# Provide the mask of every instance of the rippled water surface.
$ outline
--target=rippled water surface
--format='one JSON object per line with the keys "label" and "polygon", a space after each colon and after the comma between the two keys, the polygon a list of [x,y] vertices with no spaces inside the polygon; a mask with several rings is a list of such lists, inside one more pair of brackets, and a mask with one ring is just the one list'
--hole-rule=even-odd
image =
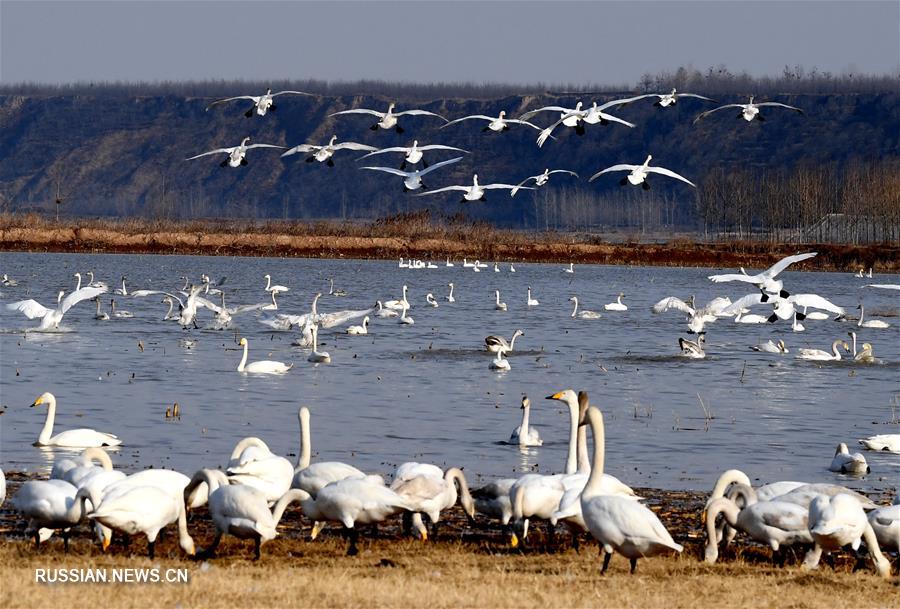
{"label": "rippled water surface", "polygon": [[[135,318],[95,321],[93,302],[80,303],[65,316],[66,333],[23,332],[38,323],[1,308],[0,337],[0,463],[4,469],[45,470],[62,452],[34,447],[46,410],[27,407],[45,390],[58,396],[56,431],[87,426],[119,435],[125,443],[113,460],[127,470],[160,465],[190,472],[202,466],[222,466],[236,440],[251,435],[262,437],[278,453],[295,456],[298,448],[297,408],[305,404],[311,408],[314,458],[346,460],[367,471],[389,473],[397,463],[412,460],[462,466],[474,482],[519,471],[561,472],[565,457],[568,419],[562,404],[542,398],[564,388],[585,389],[607,417],[607,470],[633,485],[677,489],[706,489],[723,469],[737,467],[758,479],[840,480],[862,489],[884,489],[900,482],[900,455],[866,453],[873,473],[853,480],[826,470],[838,441],[857,448],[857,439],[878,433],[900,433],[900,397],[900,328],[898,292],[860,288],[866,281],[845,273],[783,273],[791,292],[816,292],[851,310],[863,299],[868,313],[882,313],[893,326],[886,330],[860,329],[860,341],[871,341],[882,365],[796,362],[797,347],[828,348],[833,339],[846,338],[852,324],[807,320],[805,333],[792,334],[789,323],[743,326],[725,318],[709,327],[706,361],[678,358],[677,338],[688,334],[681,313],[651,314],[650,305],[670,294],[705,302],[718,294],[736,298],[746,293],[741,285],[709,283],[710,270],[576,265],[574,274],[562,273],[562,265],[516,265],[517,272],[447,268],[408,270],[392,262],[170,256],[2,254],[0,270],[19,280],[18,287],[0,288],[2,304],[31,297],[48,306],[58,289],[73,289],[73,272],[92,270],[111,285],[126,274],[130,288],[178,290],[181,275],[226,277],[228,305],[263,302],[264,273],[292,289],[279,300],[280,311],[305,314],[316,291],[328,292],[329,276],[347,297],[322,296],[319,312],[366,308],[379,299],[399,298],[403,283],[409,284],[414,326],[401,326],[393,319],[373,319],[369,337],[340,335],[341,329],[323,330],[319,337],[334,363],[316,366],[305,361],[310,351],[291,345],[295,332],[273,332],[246,313],[231,330],[182,330],[176,323],[161,321],[166,309],[158,296],[139,298],[116,296],[119,308],[134,312]],[[533,399],[531,422],[539,428],[545,445],[524,452],[502,443],[519,422],[522,393]],[[251,358],[296,362],[284,376],[254,376],[237,373],[239,336],[249,337]],[[508,373],[492,373],[482,339],[489,334],[509,335],[523,328]],[[584,308],[601,311],[622,290],[630,310],[591,321],[570,318],[569,296],[577,294]],[[792,354],[781,356],[751,352],[749,345],[784,338]],[[179,421],[166,421],[165,410],[177,401],[183,413]],[[510,311],[495,312],[493,289],[499,289]],[[529,284],[541,305],[530,309],[524,305]],[[449,281],[456,285],[454,305],[444,299]],[[433,291],[441,307],[426,306],[425,293]],[[875,282],[900,283],[898,276],[880,275]],[[201,312],[201,326],[212,321],[208,311]],[[699,399],[714,416],[707,422]]]}

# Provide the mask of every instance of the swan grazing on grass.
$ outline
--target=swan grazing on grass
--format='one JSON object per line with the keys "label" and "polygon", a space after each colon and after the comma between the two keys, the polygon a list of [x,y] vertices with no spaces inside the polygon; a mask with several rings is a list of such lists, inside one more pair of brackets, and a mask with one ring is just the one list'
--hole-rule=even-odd
{"label": "swan grazing on grass", "polygon": [[419,109],[415,109],[398,112],[394,112],[395,103],[391,101],[386,112],[360,108],[341,111],[329,114],[329,118],[334,116],[350,114],[368,114],[379,118],[378,121],[369,128],[376,131],[380,128],[386,130],[394,129],[398,133],[403,133],[404,129],[399,126],[397,117],[404,116],[429,116],[438,118],[446,123],[447,119],[435,113]]}
{"label": "swan grazing on grass", "polygon": [[700,333],[696,341],[692,341],[679,337],[678,341],[679,347],[683,356],[694,359],[703,359],[707,356],[704,349],[705,339],[705,333]]}
{"label": "swan grazing on grass", "polygon": [[[423,196],[452,191],[459,191],[463,192],[462,202],[486,201],[486,191],[494,189],[504,189],[511,190],[517,188],[515,185],[504,184],[500,183],[484,184],[479,184],[478,175],[474,173],[472,184],[468,186],[458,185],[453,185],[424,192],[415,196]],[[533,190],[531,187],[518,187],[526,189]]]}
{"label": "swan grazing on grass", "polygon": [[754,120],[765,121],[765,119],[760,112],[760,107],[782,107],[797,112],[802,115],[804,114],[803,110],[799,108],[778,102],[754,102],[754,96],[750,96],[748,104],[728,104],[700,113],[693,122],[695,124],[707,116],[722,109],[731,108],[740,108],[741,110],[737,117],[749,122]]}
{"label": "swan grazing on grass", "polygon": [[866,474],[870,472],[870,468],[867,463],[865,457],[860,453],[850,453],[847,444],[842,442],[837,447],[832,461],[828,469],[833,472],[855,474]]}
{"label": "swan grazing on grass", "polygon": [[513,334],[509,342],[508,343],[504,337],[497,335],[490,335],[485,338],[485,344],[488,351],[495,353],[502,352],[507,353],[513,351],[515,342],[517,337],[525,335],[523,331],[518,328]]}
{"label": "swan grazing on grass", "polygon": [[318,325],[314,323],[311,328],[312,338],[312,351],[307,360],[312,363],[331,363],[331,355],[327,352],[320,352],[317,350],[318,346]]}
{"label": "swan grazing on grass", "polygon": [[453,507],[459,501],[470,520],[474,517],[475,507],[464,473],[459,468],[450,468],[445,472],[433,465],[413,462],[407,462],[399,466],[395,472],[394,479],[390,487],[409,504],[412,515],[412,524],[420,535],[422,540],[427,540],[427,530],[422,522],[420,514],[426,514],[432,524],[432,535],[436,534],[441,511]]}
{"label": "swan grazing on grass", "polygon": [[107,292],[107,288],[96,288],[87,287],[74,291],[63,299],[64,291],[58,291],[56,308],[52,309],[43,306],[32,299],[14,302],[6,305],[7,310],[22,312],[28,319],[41,318],[39,330],[57,329],[67,311],[80,302],[97,297],[101,294]]}
{"label": "swan grazing on grass", "polygon": [[268,88],[265,94],[256,96],[246,95],[230,97],[216,100],[209,104],[206,108],[207,111],[214,106],[236,100],[252,100],[253,106],[244,113],[244,117],[251,118],[255,112],[259,116],[264,116],[270,111],[274,112],[278,109],[274,102],[274,97],[282,95],[300,95],[314,97],[314,94],[291,90],[285,90],[272,93],[271,88]]}
{"label": "swan grazing on grass", "polygon": [[763,343],[749,347],[755,351],[768,353],[783,354],[789,353],[783,340],[780,340],[776,343],[771,340],[769,340]]}
{"label": "swan grazing on grass", "polygon": [[628,311],[628,306],[621,302],[625,294],[621,292],[617,295],[617,300],[615,303],[611,303],[604,305],[604,309],[608,311]]}
{"label": "swan grazing on grass", "polygon": [[860,317],[858,321],[857,326],[863,328],[884,329],[890,327],[890,324],[881,320],[874,320],[864,321],[864,306],[861,304],[857,307],[860,311]]}
{"label": "swan grazing on grass", "polygon": [[802,348],[798,349],[797,359],[816,361],[838,361],[842,359],[838,347],[841,346],[844,350],[849,351],[849,345],[844,341],[837,339],[832,343],[831,353],[818,349]]}
{"label": "swan grazing on grass", "polygon": [[502,311],[507,311],[508,307],[505,302],[501,302],[500,298],[500,294],[499,290],[495,290],[495,310]]}
{"label": "swan grazing on grass", "polygon": [[334,167],[333,154],[339,150],[370,151],[377,149],[372,146],[354,142],[347,142],[335,143],[338,137],[334,134],[326,145],[301,144],[288,149],[280,156],[284,157],[289,156],[299,153],[314,153],[304,160],[308,163],[315,161],[323,162],[330,167]]}
{"label": "swan grazing on grass", "polygon": [[629,183],[635,186],[641,185],[644,190],[649,190],[650,188],[647,178],[650,173],[655,173],[676,179],[686,183],[691,186],[696,188],[695,184],[681,175],[662,167],[651,167],[649,164],[652,159],[652,155],[648,155],[644,163],[640,165],[619,164],[611,166],[596,173],[588,181],[592,182],[597,178],[606,173],[618,171],[630,171],[629,175],[625,176],[619,182],[620,186],[624,186]]}
{"label": "swan grazing on grass", "polygon": [[870,450],[879,451],[885,451],[895,453],[900,453],[900,434],[880,434],[858,441]]}
{"label": "swan grazing on grass", "polygon": [[78,429],[66,430],[52,437],[52,434],[56,411],[56,397],[51,393],[45,392],[34,401],[31,406],[34,407],[46,404],[48,409],[45,422],[36,444],[40,446],[51,446],[79,448],[110,446],[119,446],[123,442],[115,435],[96,431],[92,429]]}
{"label": "swan grazing on grass", "polygon": [[372,156],[387,153],[396,152],[403,153],[405,156],[400,168],[401,170],[405,169],[407,164],[415,165],[421,160],[424,168],[428,168],[429,164],[424,159],[423,152],[431,150],[446,150],[468,154],[469,151],[454,147],[442,145],[429,145],[419,146],[418,141],[416,139],[410,147],[390,147],[381,149],[377,149],[362,156],[359,160]]}
{"label": "swan grazing on grass", "polygon": [[550,170],[548,167],[543,173],[525,178],[511,190],[510,195],[513,198],[521,188],[529,181],[534,180],[536,189],[548,183],[550,175],[558,173],[562,173],[574,176],[576,178],[580,177],[574,171],[560,169]]}
{"label": "swan grazing on grass", "polygon": [[585,416],[594,436],[594,452],[591,473],[581,495],[582,518],[591,534],[600,544],[605,553],[601,574],[606,572],[613,552],[617,552],[630,559],[631,573],[635,571],[638,559],[675,551],[680,553],[684,547],[675,542],[655,513],[645,506],[634,500],[619,496],[603,494],[602,486],[604,466],[605,438],[603,416],[597,408],[589,407]]}
{"label": "swan grazing on grass", "polygon": [[[782,298],[787,298],[791,295],[783,289],[783,281],[774,279],[790,265],[816,256],[817,252],[808,252],[783,258],[766,270],[755,275],[749,275],[745,273],[735,274],[721,274],[709,276],[708,279],[715,283],[737,281],[754,284],[766,293],[778,295]],[[760,301],[766,302],[767,298]]]}
{"label": "swan grazing on grass", "polygon": [[402,170],[387,167],[365,166],[360,169],[372,170],[384,172],[399,176],[403,178],[403,190],[406,192],[417,190],[421,188],[428,188],[422,181],[422,177],[440,168],[460,161],[462,157],[455,158],[440,162],[420,170],[415,170],[410,172]]}
{"label": "swan grazing on grass", "polygon": [[505,351],[497,351],[495,359],[492,360],[489,365],[489,369],[493,370],[502,371],[509,371],[511,368],[508,360],[504,359]]}
{"label": "swan grazing on grass", "polygon": [[249,135],[242,140],[240,145],[232,147],[222,148],[212,150],[188,158],[185,160],[192,160],[210,155],[227,153],[228,157],[220,163],[220,167],[228,166],[235,168],[242,166],[246,166],[248,163],[246,159],[247,150],[254,148],[271,148],[285,150],[285,146],[266,144],[246,144],[252,139]]}
{"label": "swan grazing on grass", "polygon": [[599,319],[603,316],[601,314],[593,311],[587,310],[578,311],[578,300],[576,296],[569,297],[569,301],[574,303],[574,307],[570,317],[591,320]]}
{"label": "swan grazing on grass", "polygon": [[238,372],[257,374],[276,374],[285,373],[292,368],[293,363],[287,364],[278,361],[264,360],[247,363],[248,351],[248,340],[244,337],[239,341],[239,346],[243,348],[243,353],[242,358],[237,368]]}
{"label": "swan grazing on grass", "polygon": [[447,296],[444,298],[450,303],[454,303],[455,299],[453,293],[454,288],[454,284],[452,282],[447,284],[449,288],[449,292]]}
{"label": "swan grazing on grass", "polygon": [[862,540],[865,540],[867,550],[873,561],[878,574],[886,578],[890,576],[890,563],[881,552],[877,537],[860,503],[842,493],[833,497],[817,496],[810,503],[808,513],[808,524],[815,546],[805,557],[801,566],[805,569],[816,569],[822,554],[838,550],[850,544],[854,551],[859,549]]}
{"label": "swan grazing on grass", "polygon": [[347,328],[346,333],[350,335],[368,335],[369,316],[365,316],[363,320],[362,325],[354,325]]}
{"label": "swan grazing on grass", "polygon": [[538,446],[542,446],[543,442],[540,436],[539,430],[535,427],[529,425],[531,403],[527,396],[523,396],[521,405],[522,415],[522,419],[520,425],[514,429],[509,439],[508,443],[522,447]]}
{"label": "swan grazing on grass", "polygon": [[31,480],[24,482],[9,503],[29,521],[25,532],[34,537],[36,549],[42,540],[48,539],[53,530],[62,529],[66,553],[68,549],[68,530],[78,524],[85,514],[84,499],[77,498],[78,488],[63,480],[54,479],[50,480]]}
{"label": "swan grazing on grass", "polygon": [[506,118],[506,111],[502,109],[497,117],[493,117],[485,115],[471,115],[452,120],[441,126],[442,129],[454,124],[469,120],[481,120],[489,122],[486,126],[482,128],[482,132],[491,131],[497,133],[510,130],[509,124],[519,124],[527,126],[540,131],[540,127],[528,121],[520,119],[510,119]]}
{"label": "swan grazing on grass", "polygon": [[275,504],[270,512],[267,499],[263,493],[253,487],[242,485],[230,485],[227,477],[220,470],[202,469],[196,473],[184,492],[186,498],[198,484],[207,483],[209,490],[209,511],[216,529],[215,536],[210,546],[198,555],[207,558],[213,557],[223,535],[230,534],[241,539],[253,539],[255,543],[255,559],[260,559],[260,545],[277,537],[277,527],[286,508],[291,502],[308,500],[311,496],[304,491],[297,489],[287,491]]}

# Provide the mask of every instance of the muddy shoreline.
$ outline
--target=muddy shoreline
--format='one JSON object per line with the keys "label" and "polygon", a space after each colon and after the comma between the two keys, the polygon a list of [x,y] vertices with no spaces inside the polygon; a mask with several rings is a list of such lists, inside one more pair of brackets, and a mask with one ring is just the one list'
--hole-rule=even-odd
{"label": "muddy shoreline", "polygon": [[752,242],[701,243],[680,239],[667,243],[598,243],[566,235],[531,235],[527,233],[504,233],[505,239],[412,237],[315,234],[295,234],[259,231],[217,232],[178,230],[150,232],[76,226],[30,228],[21,227],[0,227],[0,251],[126,254],[172,254],[183,255],[379,259],[416,258],[434,260],[470,258],[484,261],[635,265],[654,266],[735,268],[740,266],[756,268],[769,266],[782,257],[801,251],[818,251],[818,257],[794,266],[799,270],[838,271],[856,272],[860,268],[873,268],[878,272],[900,272],[900,245],[773,244]]}

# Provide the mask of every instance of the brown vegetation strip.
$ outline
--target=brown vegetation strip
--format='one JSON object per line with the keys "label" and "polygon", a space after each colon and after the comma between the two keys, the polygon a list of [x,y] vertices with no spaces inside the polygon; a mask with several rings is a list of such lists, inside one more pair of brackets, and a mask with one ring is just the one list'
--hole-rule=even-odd
{"label": "brown vegetation strip", "polygon": [[470,257],[484,261],[555,262],[732,268],[740,267],[765,268],[784,256],[801,251],[817,250],[820,255],[794,268],[810,270],[854,271],[872,267],[881,272],[900,271],[900,246],[893,244],[858,246],[826,244],[777,244],[747,241],[704,243],[682,238],[665,243],[641,243],[633,241],[618,244],[602,242],[591,236],[499,230],[488,225],[455,218],[433,220],[428,214],[410,214],[364,224],[328,222],[311,223],[276,222],[262,223],[211,221],[87,220],[55,223],[36,215],[0,215],[0,251],[206,255],[386,259],[405,257],[434,259]]}

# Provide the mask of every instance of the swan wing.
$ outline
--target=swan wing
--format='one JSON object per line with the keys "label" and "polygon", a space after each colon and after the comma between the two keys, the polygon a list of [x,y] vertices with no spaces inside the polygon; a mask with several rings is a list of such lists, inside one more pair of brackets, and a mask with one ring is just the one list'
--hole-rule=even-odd
{"label": "swan wing", "polygon": [[648,167],[647,170],[649,172],[656,173],[677,179],[682,181],[696,188],[696,185],[692,182],[680,175],[668,169],[660,167]]}
{"label": "swan wing", "polygon": [[259,96],[241,95],[243,96],[238,96],[225,98],[213,101],[204,109],[207,111],[214,106],[231,101],[243,99],[248,99],[254,101],[254,103],[258,102],[260,98]]}
{"label": "swan wing", "polygon": [[108,291],[108,288],[104,287],[101,288],[85,287],[71,293],[62,300],[59,307],[60,312],[63,313],[67,312],[72,306],[84,300],[92,299]]}
{"label": "swan wing", "polygon": [[802,261],[816,256],[818,252],[809,252],[786,257],[776,263],[761,274],[769,278],[773,278],[793,263]]}
{"label": "swan wing", "polygon": [[862,287],[870,287],[882,289],[900,290],[900,284],[867,284]]}
{"label": "swan wing", "polygon": [[453,164],[460,161],[464,157],[456,157],[451,159],[439,162],[424,169],[418,172],[420,176],[425,175],[437,169],[447,165]]}
{"label": "swan wing", "polygon": [[761,522],[767,526],[786,531],[790,531],[806,529],[808,524],[808,510],[796,504],[776,501],[770,502],[763,502],[763,504],[768,504],[769,509],[761,510],[760,517]]}
{"label": "swan wing", "polygon": [[413,109],[394,113],[394,116],[408,115],[423,116],[432,116],[438,118],[447,122],[446,118],[438,114],[432,112],[419,109]]}
{"label": "swan wing", "polygon": [[694,316],[695,310],[682,300],[676,297],[668,297],[661,300],[654,305],[652,309],[653,313],[662,313],[671,308],[673,308]]}
{"label": "swan wing", "polygon": [[406,178],[414,175],[414,172],[408,172],[388,167],[364,166],[359,169],[373,170],[385,172],[400,176]]}
{"label": "swan wing", "polygon": [[792,302],[799,306],[820,309],[832,312],[841,315],[845,314],[844,309],[836,305],[825,298],[816,294],[795,294],[788,297],[787,300]]}
{"label": "swan wing", "polygon": [[392,484],[391,487],[397,494],[402,496],[413,505],[432,499],[439,495],[447,489],[443,479],[425,475],[421,475],[411,478],[402,480],[396,484]]}
{"label": "swan wing", "polygon": [[698,94],[688,93],[676,93],[676,97],[691,97],[705,100],[713,102],[716,100]]}
{"label": "swan wing", "polygon": [[348,114],[367,114],[379,117],[384,117],[386,113],[374,110],[358,108],[359,109],[353,109],[341,111],[336,112],[328,115],[329,117],[334,116]]}
{"label": "swan wing", "polygon": [[22,312],[29,319],[42,318],[50,312],[51,310],[38,303],[38,302],[32,299],[25,300],[16,302],[5,305],[7,310]]}
{"label": "swan wing", "polygon": [[566,108],[559,106],[547,106],[540,108],[522,114],[519,118],[521,120],[526,120],[537,114],[541,112],[548,111],[553,111],[557,112],[568,113],[574,110],[570,108]]}
{"label": "swan wing", "polygon": [[610,107],[618,106],[632,103],[633,102],[650,97],[662,97],[658,94],[644,94],[637,96],[627,98],[609,101],[604,103],[597,106],[598,110],[603,110]]}
{"label": "swan wing", "polygon": [[269,96],[274,97],[279,95],[290,94],[301,95],[315,97],[319,97],[315,94],[293,90],[284,90],[272,94]]}
{"label": "swan wing", "polygon": [[[376,149],[361,157],[356,160],[361,160],[368,157],[375,155],[392,152],[399,152],[408,153],[409,149],[408,147],[396,146],[398,147],[391,147],[380,149]],[[425,149],[425,147],[420,147],[420,150]]]}
{"label": "swan wing", "polygon": [[526,120],[518,119],[505,119],[505,122],[509,123],[526,125],[533,128],[537,130],[541,130],[541,128],[533,123]]}
{"label": "swan wing", "polygon": [[466,186],[454,185],[424,192],[416,195],[417,196],[422,196],[434,194],[442,192],[453,191],[459,191],[468,192],[469,188]]}
{"label": "swan wing", "polygon": [[246,149],[257,148],[268,148],[287,149],[287,146],[276,145],[261,143],[252,144],[245,146]]}
{"label": "swan wing", "polygon": [[341,142],[331,147],[335,150],[339,150],[343,149],[359,151],[373,151],[378,149],[372,146],[354,142]]}
{"label": "swan wing", "polygon": [[759,107],[762,106],[774,106],[781,107],[795,111],[801,114],[805,114],[803,110],[797,107],[791,106],[783,103],[777,102],[773,102],[762,102],[754,104]]}
{"label": "swan wing", "polygon": [[593,181],[603,174],[616,171],[632,171],[640,166],[636,165],[624,164],[618,164],[609,167],[598,172],[593,175],[589,178],[589,182]]}
{"label": "swan wing", "polygon": [[636,125],[623,119],[617,117],[603,112],[599,112],[600,117],[607,121],[614,122],[625,125],[629,127],[634,128]]}
{"label": "swan wing", "polygon": [[208,309],[216,313],[223,313],[226,311],[219,306],[205,298],[199,296],[195,296],[195,301],[198,305]]}
{"label": "swan wing", "polygon": [[484,115],[471,115],[456,119],[455,119],[446,123],[445,125],[441,126],[441,129],[453,124],[468,120],[474,119],[492,121],[496,120],[497,117],[492,117]]}
{"label": "swan wing", "polygon": [[575,172],[570,170],[557,169],[549,171],[548,175],[551,175],[557,173],[565,173],[573,176],[577,178],[580,176]]}
{"label": "swan wing", "polygon": [[755,284],[759,284],[763,281],[757,276],[753,276],[741,274],[721,274],[709,276],[707,278],[715,283],[735,281],[738,281]]}
{"label": "swan wing", "polygon": [[[513,185],[498,183],[491,184],[481,185],[481,189],[482,188],[486,190],[497,189],[513,189],[518,187]],[[517,188],[533,189],[529,187],[519,187]]]}
{"label": "swan wing", "polygon": [[727,104],[701,113],[695,118],[692,124],[695,124],[707,116],[715,112],[728,108],[744,108],[745,104]]}
{"label": "swan wing", "polygon": [[469,151],[462,149],[454,147],[443,145],[433,144],[431,145],[419,146],[418,149],[423,151],[432,150],[447,150],[465,153],[469,153]]}
{"label": "swan wing", "polygon": [[744,296],[721,310],[721,314],[736,314],[743,309],[762,303],[762,293],[754,293]]}
{"label": "swan wing", "polygon": [[222,153],[230,154],[237,147],[231,147],[229,148],[221,148],[202,153],[191,157],[186,158],[185,160],[191,160],[210,155]]}

